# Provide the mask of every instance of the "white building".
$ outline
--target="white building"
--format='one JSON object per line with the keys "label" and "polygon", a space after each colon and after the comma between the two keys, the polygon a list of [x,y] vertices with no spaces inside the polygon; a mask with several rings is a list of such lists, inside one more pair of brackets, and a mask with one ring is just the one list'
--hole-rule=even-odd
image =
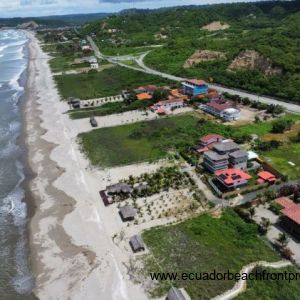
{"label": "white building", "polygon": [[99,68],[99,64],[97,63],[91,63],[90,66],[91,69],[98,69]]}
{"label": "white building", "polygon": [[226,121],[230,121],[237,120],[240,118],[240,110],[233,107],[233,104],[229,101],[212,101],[206,104],[201,104],[200,107],[203,111],[208,112],[208,113],[223,119]]}
{"label": "white building", "polygon": [[220,113],[220,117],[227,121],[231,121],[238,120],[240,117],[240,110],[239,110],[235,108],[229,108],[227,109],[226,109]]}

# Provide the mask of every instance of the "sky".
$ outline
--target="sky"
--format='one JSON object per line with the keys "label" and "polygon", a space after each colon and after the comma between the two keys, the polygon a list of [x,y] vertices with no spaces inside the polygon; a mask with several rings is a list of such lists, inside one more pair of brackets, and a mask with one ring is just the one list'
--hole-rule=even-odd
{"label": "sky", "polygon": [[0,0],[0,18],[13,17],[29,17],[36,16],[59,15],[66,14],[87,13],[110,12],[116,12],[123,9],[136,8],[155,8],[180,5],[197,5],[232,2],[239,2],[242,0]]}

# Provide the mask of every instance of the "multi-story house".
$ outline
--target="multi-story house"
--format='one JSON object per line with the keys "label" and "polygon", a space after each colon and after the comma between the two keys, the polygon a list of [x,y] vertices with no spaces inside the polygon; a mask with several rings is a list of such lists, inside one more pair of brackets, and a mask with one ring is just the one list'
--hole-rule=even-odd
{"label": "multi-story house", "polygon": [[186,80],[182,82],[181,87],[182,85],[182,93],[184,94],[192,97],[195,96],[206,94],[208,93],[208,86],[206,82],[202,80],[192,79],[188,80]]}

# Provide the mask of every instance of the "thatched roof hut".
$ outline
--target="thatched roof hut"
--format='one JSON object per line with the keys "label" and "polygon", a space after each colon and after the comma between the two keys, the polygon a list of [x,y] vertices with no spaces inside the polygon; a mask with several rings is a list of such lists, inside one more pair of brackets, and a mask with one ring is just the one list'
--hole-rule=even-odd
{"label": "thatched roof hut", "polygon": [[127,193],[127,194],[132,192],[133,190],[132,186],[126,183],[118,183],[107,187],[106,189],[109,194]]}
{"label": "thatched roof hut", "polygon": [[132,206],[128,205],[123,207],[122,206],[119,210],[119,213],[123,221],[129,221],[133,220],[136,214],[136,211]]}
{"label": "thatched roof hut", "polygon": [[130,244],[134,253],[135,252],[144,251],[145,250],[145,246],[142,238],[140,235],[135,235],[130,238]]}

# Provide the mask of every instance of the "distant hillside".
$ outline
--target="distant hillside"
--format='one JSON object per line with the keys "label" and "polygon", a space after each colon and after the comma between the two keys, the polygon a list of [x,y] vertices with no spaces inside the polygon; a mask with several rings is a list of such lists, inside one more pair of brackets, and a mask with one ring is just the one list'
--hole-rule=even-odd
{"label": "distant hillside", "polygon": [[110,14],[104,13],[96,13],[94,14],[82,14],[70,15],[48,16],[43,17],[21,18],[0,18],[0,27],[15,27],[24,23],[34,22],[41,26],[53,28],[53,27],[70,26],[75,25],[79,25],[101,19],[106,17]]}
{"label": "distant hillside", "polygon": [[[96,33],[96,41],[104,53],[109,55],[126,54],[142,51],[140,47],[149,50],[147,46],[159,44],[163,47],[155,48],[145,58],[145,63],[156,69],[176,75],[201,78],[217,83],[249,90],[261,94],[266,94],[286,99],[290,101],[300,101],[300,62],[299,58],[300,48],[300,0],[294,1],[278,1],[224,4],[200,6],[187,6],[150,10],[134,10],[124,11],[118,15],[112,15],[102,20],[89,23],[82,28],[82,34]],[[194,53],[219,53],[225,54],[216,59],[198,59],[187,68],[185,63]],[[250,53],[255,53],[255,57],[247,63],[248,57],[243,58],[245,67],[232,72],[229,67],[246,50]]]}

